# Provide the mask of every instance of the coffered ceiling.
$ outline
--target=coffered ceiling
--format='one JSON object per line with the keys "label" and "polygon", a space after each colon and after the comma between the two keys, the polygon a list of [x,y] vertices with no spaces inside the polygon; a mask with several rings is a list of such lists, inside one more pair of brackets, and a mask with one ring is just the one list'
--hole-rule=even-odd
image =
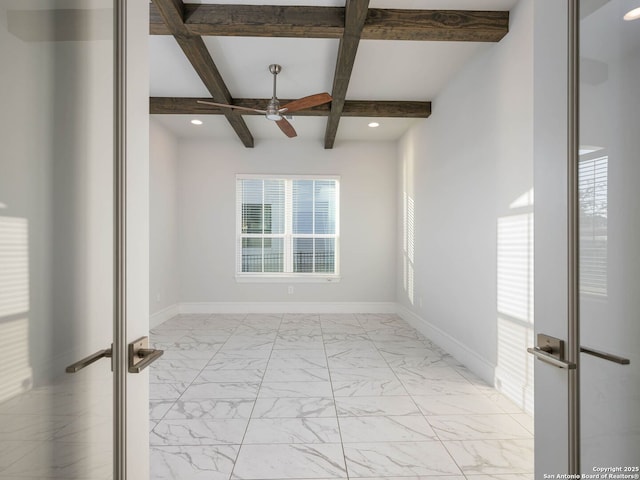
{"label": "coffered ceiling", "polygon": [[[234,139],[248,147],[259,146],[260,140],[276,138],[289,141],[272,122],[262,117],[197,104],[196,98],[207,98],[222,103],[265,107],[272,93],[272,78],[267,65],[278,62],[284,68],[278,76],[278,98],[294,99],[325,91],[333,95],[333,102],[322,107],[296,113],[290,121],[301,138],[318,140],[326,149],[347,140],[388,140],[397,138],[419,119],[437,114],[437,95],[466,64],[485,52],[508,32],[508,12],[518,0],[346,0],[278,0],[235,0],[203,1],[184,4],[179,0],[152,0],[150,33],[151,75],[151,112],[160,122],[182,137]],[[190,125],[190,120],[197,117],[205,123],[199,126]],[[379,128],[368,128],[367,124],[374,120],[380,123]]]}

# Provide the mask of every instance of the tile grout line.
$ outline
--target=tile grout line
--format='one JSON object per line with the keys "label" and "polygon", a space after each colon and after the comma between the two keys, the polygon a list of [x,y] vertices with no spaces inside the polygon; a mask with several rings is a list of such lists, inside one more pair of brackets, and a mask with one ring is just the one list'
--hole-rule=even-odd
{"label": "tile grout line", "polygon": [[324,331],[322,325],[322,318],[319,314],[319,320],[320,328],[322,339],[323,349],[325,353],[325,359],[327,362],[327,370],[331,387],[332,396],[335,410],[336,414],[336,422],[340,439],[340,444],[342,452],[346,476],[347,480],[350,479],[346,456],[344,443],[341,428],[340,421],[338,413],[338,406],[336,400],[332,377],[331,370],[329,363],[329,359],[327,353],[324,335]]}
{"label": "tile grout line", "polygon": [[[249,426],[253,417],[253,412],[255,409],[256,404],[262,388],[270,360],[273,353],[274,348],[278,333],[283,320],[284,314],[281,314],[280,321],[276,330],[276,337],[274,338],[272,346],[264,368],[264,370],[260,384],[256,392],[256,396],[254,400],[254,403],[248,418],[244,433],[239,445],[238,451],[234,460],[233,465],[228,478],[231,480],[233,477],[234,473],[240,453],[244,444],[245,438],[249,428]],[[249,316],[247,315],[245,319]]]}

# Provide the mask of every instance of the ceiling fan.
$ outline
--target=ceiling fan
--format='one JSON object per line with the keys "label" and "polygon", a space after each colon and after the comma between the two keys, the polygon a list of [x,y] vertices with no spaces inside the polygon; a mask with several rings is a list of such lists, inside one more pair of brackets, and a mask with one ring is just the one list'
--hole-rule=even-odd
{"label": "ceiling fan", "polygon": [[273,75],[273,96],[269,102],[265,110],[244,107],[201,100],[196,102],[203,104],[226,108],[249,111],[264,114],[267,119],[274,121],[286,136],[290,138],[296,137],[297,133],[291,124],[283,115],[310,108],[333,101],[331,95],[325,92],[304,97],[290,102],[281,106],[276,94],[276,83],[277,75],[281,72],[282,68],[279,64],[271,64],[268,69]]}

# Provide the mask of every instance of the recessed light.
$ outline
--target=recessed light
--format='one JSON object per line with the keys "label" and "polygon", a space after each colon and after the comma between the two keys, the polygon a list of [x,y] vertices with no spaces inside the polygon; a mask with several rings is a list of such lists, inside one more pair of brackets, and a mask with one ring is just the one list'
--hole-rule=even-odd
{"label": "recessed light", "polygon": [[631,10],[624,15],[624,20],[629,21],[640,19],[640,7]]}
{"label": "recessed light", "polygon": [[196,125],[202,125],[203,123],[202,121],[197,119],[193,119],[192,121],[191,119],[191,124]]}
{"label": "recessed light", "polygon": [[371,122],[367,125],[371,128],[376,128],[380,126],[381,125],[377,122]]}

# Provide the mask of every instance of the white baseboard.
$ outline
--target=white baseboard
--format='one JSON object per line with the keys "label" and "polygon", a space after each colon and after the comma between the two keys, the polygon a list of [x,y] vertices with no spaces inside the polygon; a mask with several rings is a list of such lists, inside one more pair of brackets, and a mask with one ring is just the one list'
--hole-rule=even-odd
{"label": "white baseboard", "polygon": [[184,314],[205,313],[396,313],[396,302],[198,302],[191,303],[180,303],[178,312]]}
{"label": "white baseboard", "polygon": [[505,369],[498,366],[495,373],[496,381],[496,389],[501,393],[512,401],[526,412],[533,415],[534,401],[534,387],[532,383],[533,379],[527,379],[517,375],[510,371],[505,371]]}
{"label": "white baseboard", "polygon": [[151,329],[156,327],[173,317],[180,313],[180,309],[179,304],[174,304],[163,309],[151,315],[149,321],[149,328]]}
{"label": "white baseboard", "polygon": [[400,304],[396,304],[396,313],[420,332],[464,365],[471,371],[492,386],[495,384],[495,370],[496,366],[479,355],[473,350],[442,330]]}

